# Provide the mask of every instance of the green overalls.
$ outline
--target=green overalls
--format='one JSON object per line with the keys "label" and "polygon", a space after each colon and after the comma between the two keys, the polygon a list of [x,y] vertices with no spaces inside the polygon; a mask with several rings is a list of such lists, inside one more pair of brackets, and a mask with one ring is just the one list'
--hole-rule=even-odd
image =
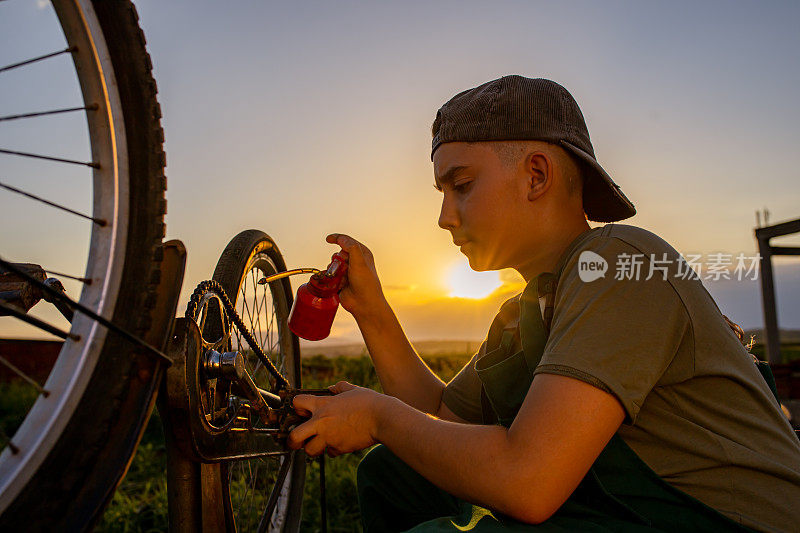
{"label": "green overalls", "polygon": [[[601,453],[575,491],[551,518],[538,525],[524,524],[507,516],[460,500],[439,489],[409,467],[383,446],[374,447],[363,459],[358,472],[359,499],[365,531],[383,532],[394,531],[435,532],[473,531],[478,532],[588,531],[592,532],[687,531],[742,532],[750,530],[668,484],[647,466],[619,436],[615,435]],[[499,342],[490,335],[485,355],[476,361],[475,367],[483,386],[484,422],[511,425],[531,385],[533,373],[542,356],[552,315],[556,277],[546,272],[530,282],[521,296],[519,327],[505,327]],[[516,334],[523,349],[512,353]],[[544,320],[540,310],[539,296],[545,299]]]}

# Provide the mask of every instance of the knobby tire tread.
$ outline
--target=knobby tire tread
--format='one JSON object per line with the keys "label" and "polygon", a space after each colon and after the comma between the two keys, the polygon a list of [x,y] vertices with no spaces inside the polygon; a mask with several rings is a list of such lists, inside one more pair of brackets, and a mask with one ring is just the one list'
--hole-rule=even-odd
{"label": "knobby tire tread", "polygon": [[[164,368],[161,361],[109,331],[94,372],[72,419],[41,467],[0,519],[0,531],[79,531],[89,529],[98,520],[129,464],[153,407],[158,383]],[[163,138],[160,107],[156,99],[157,88],[151,72],[152,66],[135,8],[129,0],[95,0],[93,4],[111,56],[122,104],[128,147],[130,180],[129,225],[121,285],[112,321],[142,337],[151,326],[150,312],[155,304],[155,290],[160,279],[161,243],[165,233],[164,216],[166,211]]]}

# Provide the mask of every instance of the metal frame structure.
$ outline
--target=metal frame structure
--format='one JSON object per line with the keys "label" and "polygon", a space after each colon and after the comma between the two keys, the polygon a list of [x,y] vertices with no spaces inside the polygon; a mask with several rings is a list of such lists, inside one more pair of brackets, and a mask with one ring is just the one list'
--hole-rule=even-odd
{"label": "metal frame structure", "polygon": [[762,303],[764,315],[766,338],[766,351],[768,363],[775,364],[781,362],[779,329],[778,325],[773,271],[772,266],[772,256],[800,256],[800,247],[794,246],[774,246],[770,244],[770,240],[775,237],[800,233],[800,218],[770,226],[755,228],[755,234],[758,244],[760,256]]}

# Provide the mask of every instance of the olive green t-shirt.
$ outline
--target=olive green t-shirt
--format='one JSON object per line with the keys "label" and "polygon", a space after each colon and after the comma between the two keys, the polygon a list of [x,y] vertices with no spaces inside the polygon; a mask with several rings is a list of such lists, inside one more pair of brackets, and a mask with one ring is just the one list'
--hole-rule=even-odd
{"label": "olive green t-shirt", "polygon": [[[762,531],[796,531],[800,526],[800,443],[746,349],[727,325],[719,309],[698,278],[669,244],[645,229],[619,224],[611,224],[584,232],[564,251],[556,271],[564,267],[557,286],[551,331],[536,373],[558,374],[579,379],[614,394],[625,409],[626,419],[618,433],[643,461],[668,483],[746,526]],[[473,364],[485,351],[485,342],[478,353],[445,388],[443,400],[450,410],[469,422],[482,422],[480,384]],[[503,304],[505,314],[518,308],[518,297]],[[597,278],[603,260],[608,264],[604,275]]]}

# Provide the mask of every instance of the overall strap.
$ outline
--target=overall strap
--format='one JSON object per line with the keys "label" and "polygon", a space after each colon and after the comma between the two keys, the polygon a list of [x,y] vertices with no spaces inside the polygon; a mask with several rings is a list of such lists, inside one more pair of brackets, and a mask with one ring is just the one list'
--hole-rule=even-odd
{"label": "overall strap", "polygon": [[538,279],[537,291],[539,298],[545,298],[545,303],[542,312],[542,317],[546,334],[549,335],[554,312],[555,298],[555,294],[557,286],[557,282],[561,272],[559,270],[558,274],[546,273],[541,274]]}
{"label": "overall strap", "polygon": [[498,420],[489,400],[484,386],[481,384],[481,405],[482,425],[493,425],[497,424]]}
{"label": "overall strap", "polygon": [[[487,338],[485,352],[489,353],[496,349],[501,348],[507,352],[511,350],[512,346],[519,345],[519,328],[512,325],[518,317],[516,311],[517,307],[516,302],[509,301],[504,304],[491,324]],[[487,394],[484,386],[481,384],[481,401],[482,423],[486,425],[492,425],[497,424],[498,420]]]}
{"label": "overall strap", "polygon": [[[484,424],[500,423],[508,426],[515,416],[530,386],[536,368],[539,364],[547,341],[549,322],[553,315],[555,282],[553,274],[543,274],[531,280],[517,301],[503,308],[490,329],[484,356],[475,363],[475,368],[481,381],[481,404]],[[549,319],[547,323],[542,319],[545,314]]]}

